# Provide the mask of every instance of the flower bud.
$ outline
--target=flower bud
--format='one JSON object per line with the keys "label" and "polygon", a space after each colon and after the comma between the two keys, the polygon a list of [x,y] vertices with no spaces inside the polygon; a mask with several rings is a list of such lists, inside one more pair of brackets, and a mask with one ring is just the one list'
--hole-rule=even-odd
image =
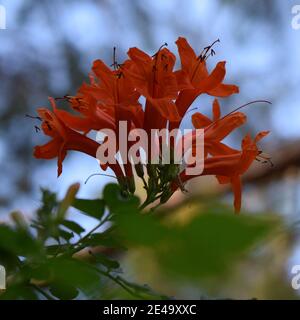
{"label": "flower bud", "polygon": [[143,178],[144,176],[144,171],[143,164],[139,163],[135,165],[135,169],[138,176],[138,177]]}

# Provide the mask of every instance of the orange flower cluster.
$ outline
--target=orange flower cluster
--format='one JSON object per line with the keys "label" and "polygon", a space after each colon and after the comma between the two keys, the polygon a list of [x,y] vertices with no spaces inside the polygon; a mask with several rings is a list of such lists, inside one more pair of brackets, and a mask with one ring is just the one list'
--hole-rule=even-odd
{"label": "orange flower cluster", "polygon": [[[42,131],[52,139],[44,145],[35,147],[34,154],[36,158],[49,159],[57,157],[58,161],[58,176],[62,171],[62,163],[68,151],[73,150],[80,151],[94,157],[100,144],[86,135],[92,130],[101,130],[109,128],[117,132],[119,121],[126,121],[128,129],[142,128],[149,133],[151,129],[178,128],[182,119],[191,105],[202,93],[215,97],[227,97],[240,91],[237,86],[223,83],[226,71],[225,66],[225,61],[219,62],[210,73],[207,68],[206,61],[209,56],[214,54],[213,46],[206,47],[198,56],[194,51],[185,38],[180,38],[175,42],[178,48],[181,64],[181,69],[174,71],[176,56],[163,45],[152,57],[137,48],[130,48],[128,52],[129,59],[120,65],[115,61],[110,68],[103,61],[98,60],[93,63],[89,84],[84,83],[80,88],[76,96],[66,96],[65,98],[73,111],[69,112],[56,107],[56,99],[50,98],[52,110],[42,108],[38,109],[39,118],[42,122]],[[234,112],[222,117],[218,100],[213,101],[212,120],[199,112],[192,114],[192,122],[195,128],[204,128],[204,151],[205,155],[204,170],[201,175],[215,175],[220,183],[231,183],[235,195],[234,205],[237,213],[241,206],[241,176],[261,153],[255,144],[268,133],[263,131],[257,135],[254,140],[248,135],[243,139],[241,150],[232,149],[221,141],[232,132],[246,122],[246,116],[240,112]],[[182,187],[185,182],[194,177],[187,175],[185,169],[175,164],[163,165],[146,165],[148,180],[144,179],[144,165],[135,165],[136,174],[142,178],[147,192],[146,206],[158,198],[162,204],[166,202],[177,189]],[[102,165],[103,169],[111,167],[124,191],[133,193],[135,189],[134,185],[133,168],[130,163],[122,165],[118,162],[114,164]],[[145,106],[141,105],[141,96],[145,97]]]}

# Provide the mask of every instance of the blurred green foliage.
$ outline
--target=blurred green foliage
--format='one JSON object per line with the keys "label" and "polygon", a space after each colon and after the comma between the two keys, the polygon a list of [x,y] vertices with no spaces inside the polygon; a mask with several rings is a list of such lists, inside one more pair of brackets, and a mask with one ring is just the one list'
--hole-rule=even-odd
{"label": "blurred green foliage", "polygon": [[[99,299],[124,297],[120,290],[110,292],[112,287],[121,289],[126,293],[125,297],[144,299],[168,299],[168,295],[155,293],[149,286],[136,284],[125,279],[119,261],[125,249],[144,248],[150,250],[154,261],[167,276],[185,280],[218,278],[235,265],[236,262],[258,243],[267,237],[277,224],[263,217],[235,216],[224,206],[217,205],[210,201],[203,207],[202,212],[189,221],[183,224],[167,221],[171,212],[166,209],[159,211],[140,211],[140,200],[134,196],[123,196],[117,184],[110,184],[105,187],[102,199],[91,200],[77,199],[78,184],[71,186],[64,199],[59,201],[54,193],[42,189],[42,204],[29,226],[22,215],[16,212],[11,214],[13,225],[0,225],[0,264],[4,265],[7,271],[7,290],[0,295],[0,299]],[[78,209],[78,214],[88,215],[98,221],[94,228],[87,231],[77,222],[66,218],[70,207]]]}

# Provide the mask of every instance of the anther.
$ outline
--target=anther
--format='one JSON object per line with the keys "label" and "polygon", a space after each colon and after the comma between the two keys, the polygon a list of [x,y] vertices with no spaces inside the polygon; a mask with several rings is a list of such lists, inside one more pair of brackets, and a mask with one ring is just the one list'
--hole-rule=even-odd
{"label": "anther", "polygon": [[50,131],[52,130],[52,129],[48,121],[45,121],[45,123]]}
{"label": "anther", "polygon": [[272,104],[270,101],[266,100],[255,100],[250,102],[249,102],[242,105],[236,108],[227,114],[213,122],[207,127],[206,126],[206,130],[213,126],[216,122],[220,121],[226,118],[232,114],[236,112],[241,109],[253,104],[261,103]]}
{"label": "anther", "polygon": [[57,101],[61,100],[65,100],[69,101],[70,97],[70,95],[66,94],[66,95],[62,97],[57,97],[53,99]]}
{"label": "anther", "polygon": [[156,53],[152,55],[152,58],[157,56],[158,54],[162,49],[164,47],[168,46],[168,44],[166,42],[162,45],[161,45]]}
{"label": "anther", "polygon": [[118,74],[117,72],[117,78],[119,79],[123,77],[124,77],[124,73],[123,72],[119,72]]}
{"label": "anther", "polygon": [[272,166],[270,167],[274,167],[274,163],[272,161],[270,156],[268,155],[263,155],[263,153],[264,152],[260,151],[258,153],[258,157],[257,155],[256,160],[259,162],[263,162],[261,163],[266,164],[268,163]]}
{"label": "anther", "polygon": [[204,48],[198,57],[198,59],[202,61],[207,60],[208,57],[211,56],[215,55],[215,51],[211,48],[218,42],[220,42],[220,39],[218,39],[214,41],[211,45]]}
{"label": "anther", "polygon": [[116,48],[114,45],[113,50],[113,62],[110,66],[114,68],[114,70],[117,70],[119,68],[120,64],[118,64],[116,57]]}
{"label": "anther", "polygon": [[26,114],[25,117],[27,117],[31,119],[35,119],[41,121],[42,121],[42,118],[38,116],[32,116],[28,114]]}

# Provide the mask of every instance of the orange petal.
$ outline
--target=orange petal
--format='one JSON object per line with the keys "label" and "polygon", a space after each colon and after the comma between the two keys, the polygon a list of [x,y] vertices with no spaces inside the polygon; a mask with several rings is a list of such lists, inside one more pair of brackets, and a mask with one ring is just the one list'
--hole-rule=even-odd
{"label": "orange petal", "polygon": [[237,154],[241,152],[237,150],[232,148],[221,142],[216,141],[212,141],[205,144],[205,148],[209,154],[213,156],[222,155]]}
{"label": "orange petal", "polygon": [[217,87],[210,89],[207,93],[212,96],[219,97],[227,97],[233,94],[239,93],[239,88],[238,86],[225,84],[220,83]]}
{"label": "orange petal", "polygon": [[206,130],[206,139],[221,141],[222,140],[227,136],[234,130],[242,125],[246,122],[246,115],[240,112],[236,112],[215,122],[210,128]]}
{"label": "orange petal", "polygon": [[61,175],[62,171],[62,164],[65,158],[67,153],[64,147],[64,145],[62,145],[59,152],[57,162],[57,176],[59,177]]}
{"label": "orange petal", "polygon": [[233,190],[234,194],[234,203],[235,213],[237,214],[239,213],[241,208],[242,194],[242,186],[240,176],[236,175],[238,176],[234,176],[231,180]]}
{"label": "orange petal", "polygon": [[220,105],[217,99],[214,99],[213,104],[213,109],[212,107],[213,115],[213,121],[215,121],[219,119],[220,119],[221,114],[220,109]]}
{"label": "orange petal", "polygon": [[197,57],[194,51],[185,38],[181,37],[179,37],[176,42],[175,42],[178,48],[179,56],[180,54],[181,65],[182,69],[186,72],[191,76],[193,65],[194,63],[197,59]]}
{"label": "orange petal", "polygon": [[197,89],[198,89],[200,93],[203,92],[207,92],[217,87],[223,80],[225,76],[226,72],[225,66],[226,62],[224,61],[221,62],[220,61],[208,77],[206,78],[197,85]]}
{"label": "orange petal", "polygon": [[147,54],[141,50],[136,47],[133,47],[132,49],[131,47],[127,53],[131,60],[135,61],[136,62],[141,62],[148,63],[152,61],[151,57]]}
{"label": "orange petal", "polygon": [[241,145],[242,149],[242,150],[246,150],[249,146],[253,145],[253,142],[250,134],[248,134],[250,133],[246,134],[242,141]]}
{"label": "orange petal", "polygon": [[256,143],[266,136],[271,132],[269,131],[262,131],[258,133],[255,138],[254,141]]}
{"label": "orange petal", "polygon": [[198,112],[192,115],[192,122],[193,126],[197,129],[200,129],[205,127],[211,124],[211,120],[209,118],[202,114]]}
{"label": "orange petal", "polygon": [[181,116],[182,117],[183,117],[190,106],[197,97],[198,95],[197,90],[193,89],[194,90],[185,90],[180,92],[175,102],[178,110]]}
{"label": "orange petal", "polygon": [[229,183],[231,179],[229,177],[225,176],[217,175],[216,177],[217,179],[220,184],[225,184]]}
{"label": "orange petal", "polygon": [[155,107],[164,118],[172,122],[179,121],[181,118],[178,112],[177,108],[175,104],[172,100],[165,98],[167,99],[149,99],[149,100],[154,107]]}
{"label": "orange petal", "polygon": [[174,73],[176,77],[178,89],[178,91],[186,90],[190,89],[194,89],[194,88],[190,80],[190,78],[188,74],[183,70],[177,70],[179,71],[175,71]]}
{"label": "orange petal", "polygon": [[57,108],[56,112],[59,116],[60,118],[64,120],[64,122],[67,126],[76,130],[81,131],[88,133],[89,131],[93,129],[93,126],[91,125],[91,121],[90,119],[77,116],[71,114],[64,110],[58,110]]}
{"label": "orange petal", "polygon": [[109,86],[111,83],[113,75],[113,71],[108,67],[105,64],[102,60],[95,60],[93,64],[92,69],[97,78],[101,79],[101,83],[102,82],[106,85],[104,86]]}
{"label": "orange petal", "polygon": [[58,155],[62,141],[63,140],[57,139],[52,139],[47,143],[41,146],[36,146],[34,149],[34,157],[40,159],[50,159],[54,158]]}

